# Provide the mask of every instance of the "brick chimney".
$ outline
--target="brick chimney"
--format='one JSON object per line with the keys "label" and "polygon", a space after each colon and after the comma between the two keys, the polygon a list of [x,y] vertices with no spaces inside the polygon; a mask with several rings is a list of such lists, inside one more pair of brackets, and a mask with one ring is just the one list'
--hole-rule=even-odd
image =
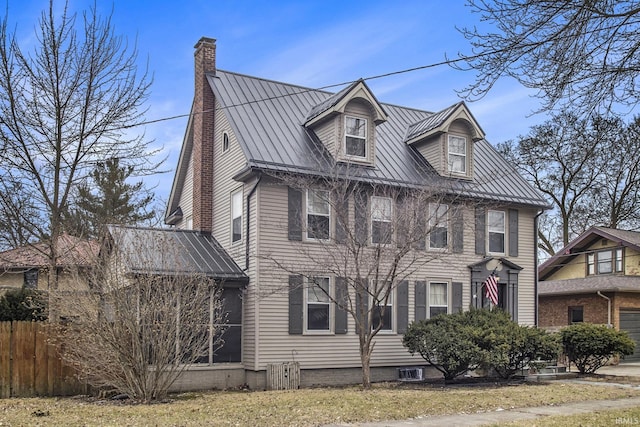
{"label": "brick chimney", "polygon": [[202,37],[195,46],[195,90],[193,106],[193,176],[193,229],[205,232],[212,232],[213,202],[213,160],[214,126],[214,112],[215,102],[214,95],[207,81],[207,74],[215,74],[216,39]]}

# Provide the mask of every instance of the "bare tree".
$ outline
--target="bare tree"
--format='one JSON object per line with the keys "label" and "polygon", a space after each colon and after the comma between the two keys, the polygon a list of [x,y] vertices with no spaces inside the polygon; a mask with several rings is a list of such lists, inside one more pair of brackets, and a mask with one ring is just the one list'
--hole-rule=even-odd
{"label": "bare tree", "polygon": [[[222,284],[200,274],[190,273],[188,265],[181,265],[181,250],[169,234],[151,239],[142,239],[134,232],[134,238],[128,239],[124,233],[114,233],[104,246],[100,261],[92,271],[89,280],[91,288],[88,292],[75,292],[60,296],[59,306],[63,312],[71,314],[71,321],[61,326],[63,357],[77,368],[80,376],[99,390],[116,391],[145,402],[164,398],[171,386],[190,363],[213,363],[213,355],[224,343],[223,335],[226,329],[227,315],[222,297]],[[78,278],[86,284],[85,277]]]}
{"label": "bare tree", "polygon": [[634,0],[596,0],[592,1],[572,0],[559,1],[551,0],[468,0],[467,4],[474,13],[480,14],[481,25],[471,28],[462,28],[461,32],[471,43],[473,53],[459,56],[477,74],[475,82],[462,92],[469,98],[481,98],[502,77],[512,77],[526,87],[538,90],[538,95],[544,99],[543,109],[550,109],[565,101],[571,104],[573,111],[590,114],[602,106],[605,110],[614,103],[634,107],[638,102],[638,73],[640,58],[637,54],[640,44],[637,34],[640,29],[640,6]]}
{"label": "bare tree", "polygon": [[[72,188],[84,178],[98,161],[113,158],[124,159],[140,173],[153,171],[156,167],[149,160],[154,154],[143,136],[131,136],[128,130],[142,121],[141,109],[147,97],[150,83],[146,73],[138,75],[136,62],[137,52],[129,47],[124,39],[115,35],[110,17],[101,18],[94,7],[78,16],[69,12],[67,3],[59,16],[53,0],[41,15],[35,33],[35,46],[28,51],[23,50],[16,35],[9,32],[10,20],[6,15],[0,23],[0,148],[0,192],[8,192],[16,182],[22,186],[21,191],[29,196],[30,207],[39,215],[35,218],[25,217],[11,199],[6,200],[11,211],[18,214],[13,225],[31,241],[55,242],[64,230],[63,214],[69,207]],[[52,242],[50,246],[49,287],[53,290],[57,289],[56,261],[59,255]]]}
{"label": "bare tree", "polygon": [[[341,314],[337,316],[342,324],[335,327],[346,330],[347,318],[351,318],[355,324],[362,370],[362,384],[367,389],[371,384],[370,366],[377,335],[391,327],[393,299],[397,289],[407,285],[405,280],[429,262],[444,255],[451,238],[447,233],[449,219],[461,234],[463,225],[459,210],[452,208],[453,197],[447,198],[445,188],[402,188],[368,182],[362,182],[350,176],[350,172],[336,170],[322,177],[280,175],[276,185],[288,185],[291,200],[304,197],[307,201],[306,217],[302,219],[302,212],[292,213],[301,219],[297,225],[289,225],[290,239],[299,240],[300,244],[295,243],[298,256],[294,259],[284,259],[276,254],[262,254],[262,258],[272,262],[274,277],[284,272],[289,274],[289,298],[301,298],[305,294],[309,303],[319,302],[319,309],[308,316],[308,328],[321,328],[329,326],[328,313],[321,303],[332,303]],[[327,276],[335,277],[335,290],[331,290]],[[302,243],[302,235],[316,243],[312,245]],[[443,250],[421,251],[427,246]]]}
{"label": "bare tree", "polygon": [[635,228],[640,225],[639,205],[640,177],[637,163],[636,154],[640,148],[637,119],[627,126],[621,119],[595,116],[590,119],[580,119],[573,114],[563,113],[554,116],[543,124],[532,127],[529,134],[515,142],[511,141],[500,145],[500,150],[536,188],[548,196],[552,201],[554,209],[546,213],[539,227],[539,249],[551,255],[594,224],[615,228],[622,227]]}

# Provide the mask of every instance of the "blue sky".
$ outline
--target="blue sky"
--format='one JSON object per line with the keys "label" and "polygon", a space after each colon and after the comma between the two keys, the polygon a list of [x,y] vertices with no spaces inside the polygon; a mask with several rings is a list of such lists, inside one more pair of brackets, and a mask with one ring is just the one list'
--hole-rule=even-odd
{"label": "blue sky", "polygon": [[[480,25],[479,16],[471,13],[462,0],[435,1],[415,0],[392,2],[387,0],[351,1],[315,1],[147,0],[97,0],[99,11],[109,13],[113,7],[113,20],[116,34],[125,36],[132,43],[137,41],[141,67],[147,64],[154,77],[146,118],[152,120],[189,113],[193,92],[193,47],[202,35],[217,39],[217,66],[221,69],[315,88],[441,62],[448,56],[453,58],[459,52],[470,53],[469,45],[454,27]],[[441,66],[367,81],[379,101],[433,111],[442,109],[460,100],[456,92],[473,80],[473,73],[455,70],[448,66]],[[512,80],[504,79],[481,100],[467,103],[490,141],[495,144],[527,133],[530,127],[543,121],[545,116],[531,114],[539,104],[533,93]],[[168,157],[166,167],[172,172],[146,179],[160,198],[167,199],[186,125],[186,117],[147,125],[138,130],[161,146]],[[16,28],[21,41],[29,43],[41,11],[49,6],[46,0],[9,0],[8,12],[10,21]],[[69,0],[70,10],[86,10],[94,0]]]}

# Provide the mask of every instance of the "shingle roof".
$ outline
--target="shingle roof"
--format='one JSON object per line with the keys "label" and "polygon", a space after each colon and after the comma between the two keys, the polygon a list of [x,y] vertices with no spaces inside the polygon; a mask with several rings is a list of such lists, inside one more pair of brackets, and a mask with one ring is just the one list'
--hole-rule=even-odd
{"label": "shingle roof", "polygon": [[117,250],[121,253],[130,271],[134,273],[155,274],[187,274],[202,275],[216,279],[243,282],[248,281],[248,277],[210,234],[189,230],[142,228],[118,226],[108,226],[108,231]]}
{"label": "shingle roof", "polygon": [[[333,160],[324,147],[310,135],[304,125],[310,113],[336,100],[336,95],[328,92],[217,70],[215,75],[208,75],[208,81],[228,119],[247,160],[249,169],[323,175],[334,168]],[[431,112],[385,104],[382,105],[389,119],[376,127],[376,152],[375,167],[349,167],[350,179],[401,186],[411,186],[438,185],[450,194],[539,207],[548,207],[544,197],[522,178],[514,168],[484,139],[474,144],[475,177],[473,181],[441,177],[414,148],[406,145],[404,141],[409,127],[433,116]]]}
{"label": "shingle roof", "polygon": [[597,275],[592,277],[549,281],[540,281],[538,285],[538,294],[541,296],[564,295],[586,293],[594,293],[598,291],[605,292],[640,292],[640,277],[627,276]]}
{"label": "shingle roof", "polygon": [[[91,265],[95,262],[99,249],[99,245],[97,241],[84,239],[64,234],[58,238],[57,250],[58,254],[57,267],[83,267]],[[8,251],[0,252],[0,269],[6,270],[20,268],[24,268],[45,267],[49,265],[50,248],[48,243],[42,242],[23,246]]]}

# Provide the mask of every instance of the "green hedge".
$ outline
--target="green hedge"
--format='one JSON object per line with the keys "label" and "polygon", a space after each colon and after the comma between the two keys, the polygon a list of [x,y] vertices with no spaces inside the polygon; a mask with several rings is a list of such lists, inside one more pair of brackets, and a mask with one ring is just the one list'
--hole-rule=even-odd
{"label": "green hedge", "polygon": [[39,291],[21,288],[23,289],[8,290],[0,298],[0,321],[42,321],[47,319],[47,311],[46,300]]}
{"label": "green hedge", "polygon": [[519,325],[511,320],[509,314],[499,310],[474,309],[461,313],[441,315],[431,319],[411,323],[403,339],[403,343],[411,354],[418,353],[431,365],[441,372],[446,380],[450,380],[467,371],[482,367],[488,370],[493,369],[498,376],[508,379],[537,359],[547,360],[557,358],[560,348],[556,337],[540,329]]}
{"label": "green hedge", "polygon": [[633,354],[635,347],[635,343],[630,339],[625,331],[618,331],[605,325],[598,325],[586,323],[579,323],[566,327],[561,330],[561,336],[563,349],[570,362],[576,365],[580,373],[593,373],[608,362],[612,357],[629,355]]}

